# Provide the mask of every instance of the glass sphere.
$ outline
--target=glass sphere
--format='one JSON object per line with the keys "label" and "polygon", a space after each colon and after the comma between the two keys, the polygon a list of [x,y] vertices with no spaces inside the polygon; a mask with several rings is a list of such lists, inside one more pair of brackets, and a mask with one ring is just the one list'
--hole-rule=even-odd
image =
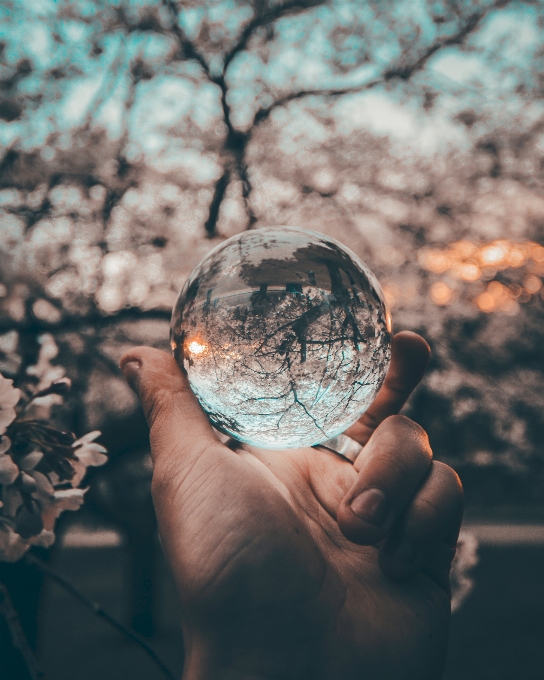
{"label": "glass sphere", "polygon": [[385,377],[390,359],[391,338],[389,317],[379,283],[366,265],[342,244],[324,235],[289,227],[276,227],[248,231],[230,238],[211,251],[192,273],[182,289],[173,311],[170,342],[174,356],[187,373],[191,387],[215,427],[240,441],[260,447],[277,449],[316,445],[336,436],[352,425],[371,404]]}

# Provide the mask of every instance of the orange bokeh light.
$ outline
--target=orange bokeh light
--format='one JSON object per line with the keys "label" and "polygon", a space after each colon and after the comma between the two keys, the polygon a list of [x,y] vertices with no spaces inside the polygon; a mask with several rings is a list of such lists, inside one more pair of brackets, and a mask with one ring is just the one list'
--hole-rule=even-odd
{"label": "orange bokeh light", "polygon": [[539,292],[542,287],[542,280],[538,277],[534,275],[530,275],[524,280],[523,284],[526,291],[531,294],[535,294]]}
{"label": "orange bokeh light", "polygon": [[440,281],[435,283],[431,286],[430,291],[431,298],[436,305],[444,306],[450,304],[453,300],[453,292],[451,288],[444,282]]}
{"label": "orange bokeh light", "polygon": [[[469,283],[474,283],[482,278],[489,281],[500,271],[520,268],[526,266],[527,275],[522,286],[518,284],[505,285],[495,280],[490,281],[486,289],[477,296],[474,301],[480,310],[485,312],[502,311],[514,315],[519,309],[519,303],[527,302],[531,297],[544,289],[541,278],[544,274],[544,246],[532,241],[514,241],[506,239],[496,239],[490,242],[477,244],[466,240],[455,241],[442,248],[424,248],[418,254],[418,260],[421,267],[433,274],[446,274],[456,279]],[[453,292],[446,282],[440,281],[431,286],[431,297],[437,305],[448,305],[453,299]]]}
{"label": "orange bokeh light", "polygon": [[475,301],[480,310],[484,312],[489,313],[495,311],[496,307],[496,303],[495,299],[491,294],[487,292],[483,292],[478,296]]}
{"label": "orange bokeh light", "polygon": [[478,280],[481,276],[481,272],[480,267],[475,263],[470,261],[468,262],[462,262],[457,264],[453,267],[451,271],[452,275],[459,279],[469,282],[473,282]]}
{"label": "orange bokeh light", "polygon": [[511,287],[506,286],[498,281],[491,281],[484,292],[483,292],[475,298],[475,302],[479,309],[486,313],[501,311],[511,315],[516,314],[519,310],[519,304],[517,300],[524,292],[520,286],[515,285]]}

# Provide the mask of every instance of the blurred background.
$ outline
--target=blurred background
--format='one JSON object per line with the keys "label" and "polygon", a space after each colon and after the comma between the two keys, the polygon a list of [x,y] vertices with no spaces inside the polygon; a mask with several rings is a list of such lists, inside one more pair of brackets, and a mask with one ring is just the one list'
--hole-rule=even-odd
{"label": "blurred background", "polygon": [[[3,0],[0,15],[0,373],[18,382],[29,375],[72,378],[74,390],[56,420],[79,435],[99,428],[111,461],[90,475],[85,508],[62,519],[54,548],[44,558],[92,598],[147,638],[179,677],[183,654],[175,594],[160,552],[149,491],[150,469],[146,423],[117,366],[122,352],[136,343],[168,349],[169,312],[186,277],[206,252],[229,236],[254,227],[285,224],[327,233],[357,252],[377,274],[392,309],[394,330],[411,329],[424,335],[434,351],[429,371],[405,412],[427,429],[436,457],[457,469],[466,488],[466,530],[474,561],[473,590],[454,617],[446,680],[541,680],[544,661],[544,468],[543,311],[544,243],[544,9],[542,1],[475,0],[246,0]],[[144,654],[27,565],[0,565],[0,580],[7,581],[48,679],[161,678]],[[0,665],[0,677],[26,678],[15,656]],[[1,658],[7,659],[9,638],[0,621]]]}

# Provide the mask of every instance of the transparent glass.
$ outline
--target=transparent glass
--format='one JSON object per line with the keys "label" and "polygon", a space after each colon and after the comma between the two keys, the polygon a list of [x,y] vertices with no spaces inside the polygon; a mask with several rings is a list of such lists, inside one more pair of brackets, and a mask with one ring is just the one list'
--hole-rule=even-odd
{"label": "transparent glass", "polygon": [[390,359],[391,338],[389,317],[379,283],[366,265],[342,244],[326,236],[290,227],[249,230],[229,239],[214,249],[195,269],[183,287],[173,311],[170,342],[174,356],[187,373],[191,387],[215,427],[236,439],[259,447],[280,449],[316,445],[338,435],[357,420],[372,402],[385,377]]}

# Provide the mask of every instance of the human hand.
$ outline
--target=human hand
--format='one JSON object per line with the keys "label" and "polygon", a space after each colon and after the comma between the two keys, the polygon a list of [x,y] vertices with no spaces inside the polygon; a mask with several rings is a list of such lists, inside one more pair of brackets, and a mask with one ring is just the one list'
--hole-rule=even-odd
{"label": "human hand", "polygon": [[428,363],[429,349],[422,337],[404,331],[394,337],[392,362],[385,382],[371,408],[346,433],[365,446],[353,465],[332,452],[310,448],[273,452],[244,446],[235,451],[220,443],[176,361],[165,353],[146,347],[133,348],[120,360],[125,377],[139,395],[149,426],[154,468],[152,490],[162,544],[179,592],[186,658],[183,680],[439,680],[443,674],[449,617],[449,571],[462,518],[463,499],[460,482],[452,468],[434,461],[425,431],[409,419],[396,415],[420,380]]}

